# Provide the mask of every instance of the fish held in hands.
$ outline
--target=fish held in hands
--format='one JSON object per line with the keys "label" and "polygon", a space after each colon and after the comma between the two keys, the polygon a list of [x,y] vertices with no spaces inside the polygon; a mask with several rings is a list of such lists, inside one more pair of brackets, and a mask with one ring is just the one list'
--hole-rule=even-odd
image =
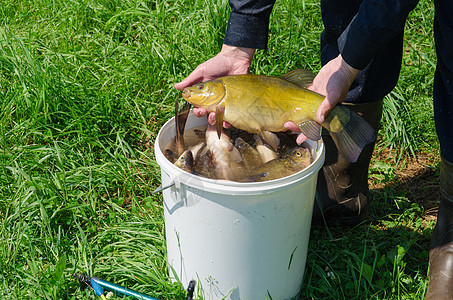
{"label": "fish held in hands", "polygon": [[279,139],[273,132],[285,131],[284,122],[293,121],[307,137],[313,140],[319,140],[321,136],[321,126],[328,130],[337,147],[340,154],[349,162],[356,162],[364,146],[375,140],[376,135],[372,127],[356,113],[338,103],[329,113],[322,124],[317,123],[316,111],[325,97],[306,88],[312,82],[314,75],[306,70],[297,69],[279,77],[249,74],[226,76],[185,88],[182,95],[185,100],[197,107],[203,108],[210,112],[216,112],[216,129],[219,137],[222,131],[223,121],[227,121],[235,127],[250,132],[260,134],[263,139],[275,149],[278,147]]}

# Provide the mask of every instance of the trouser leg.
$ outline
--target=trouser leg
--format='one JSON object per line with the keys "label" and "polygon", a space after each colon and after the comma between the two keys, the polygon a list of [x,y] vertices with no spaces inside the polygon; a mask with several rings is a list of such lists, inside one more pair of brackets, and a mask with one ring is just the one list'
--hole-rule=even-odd
{"label": "trouser leg", "polygon": [[451,15],[453,11],[453,3],[449,1],[441,1],[435,0],[435,6],[436,10],[434,24],[437,58],[437,64],[434,82],[434,111],[436,130],[439,140],[442,159],[440,174],[440,180],[441,196],[436,225],[431,238],[431,245],[429,261],[429,284],[426,296],[429,300],[438,299],[442,300],[453,299],[453,87],[452,83],[453,77],[453,60],[451,54],[453,50],[453,33],[451,29],[453,22]]}
{"label": "trouser leg", "polygon": [[[370,203],[368,183],[368,170],[375,143],[371,143],[365,146],[356,163],[349,163],[340,156],[332,139],[327,131],[323,131],[323,139],[326,149],[326,157],[324,165],[320,171],[318,176],[317,191],[313,215],[313,224],[323,224],[325,219],[327,224],[337,224],[341,225],[352,226],[364,220],[368,215]],[[376,102],[363,104],[345,104],[351,110],[356,112],[364,118],[374,129],[376,133],[379,130],[382,113],[382,107],[383,101],[381,100]]]}

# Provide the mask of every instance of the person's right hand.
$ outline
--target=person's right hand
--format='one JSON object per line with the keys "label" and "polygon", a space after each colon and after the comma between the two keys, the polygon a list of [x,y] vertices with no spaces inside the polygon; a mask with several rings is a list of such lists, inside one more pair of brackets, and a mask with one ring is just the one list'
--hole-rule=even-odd
{"label": "person's right hand", "polygon": [[[240,75],[249,73],[251,63],[255,50],[250,48],[232,47],[234,46],[223,45],[221,51],[214,57],[199,65],[190,75],[180,82],[175,84],[174,87],[179,90],[182,90],[187,87],[197,83],[212,80],[219,77],[230,75]],[[194,108],[193,113],[199,117],[205,116],[208,112],[204,109],[200,108]],[[213,126],[215,123],[215,114],[211,113],[208,118],[208,122]],[[230,124],[224,124],[227,128]]]}
{"label": "person's right hand", "polygon": [[[341,54],[324,65],[314,79],[313,83],[307,88],[325,96],[325,98],[317,109],[317,122],[321,125],[324,121],[326,116],[335,105],[343,100],[346,96],[352,83],[359,72],[359,70],[354,68],[344,61]],[[292,122],[286,122],[283,127],[295,132],[300,132],[300,129]],[[298,144],[300,144],[308,139],[303,133],[300,133],[296,140]]]}

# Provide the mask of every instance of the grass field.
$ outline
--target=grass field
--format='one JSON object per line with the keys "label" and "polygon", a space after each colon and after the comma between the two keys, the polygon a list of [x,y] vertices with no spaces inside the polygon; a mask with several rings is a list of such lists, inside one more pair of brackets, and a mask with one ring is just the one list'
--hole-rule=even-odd
{"label": "grass field", "polygon": [[[229,12],[228,2],[219,0],[197,1],[83,0],[79,1],[45,0],[0,1],[0,298],[5,299],[96,299],[93,291],[81,289],[72,274],[86,272],[162,299],[184,299],[184,286],[170,283],[165,257],[166,250],[161,196],[151,193],[160,183],[160,171],[154,159],[153,143],[159,129],[173,114],[173,104],[179,93],[172,87],[200,63],[216,54],[221,46]],[[377,149],[370,172],[374,198],[370,220],[354,228],[313,228],[300,299],[423,299],[427,284],[429,238],[435,219],[439,158],[431,104],[432,83],[436,59],[432,33],[433,9],[431,1],[423,0],[411,14],[407,24],[403,65],[398,86],[385,100],[385,109]],[[252,73],[279,75],[297,67],[319,70],[319,35],[322,30],[319,1],[278,0],[272,16],[268,50],[256,53],[252,66]]]}

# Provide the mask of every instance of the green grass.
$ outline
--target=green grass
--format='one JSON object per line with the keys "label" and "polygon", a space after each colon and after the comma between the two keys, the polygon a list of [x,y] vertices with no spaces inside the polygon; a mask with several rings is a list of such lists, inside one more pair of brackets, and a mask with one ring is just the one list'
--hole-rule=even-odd
{"label": "green grass", "polygon": [[[200,63],[216,54],[221,46],[229,12],[228,2],[218,0],[202,1],[171,0],[165,1],[104,1],[19,0],[0,2],[0,298],[5,299],[95,299],[94,292],[81,289],[72,274],[86,272],[162,299],[184,299],[184,286],[170,283],[167,273],[162,197],[151,193],[160,183],[160,172],[153,155],[153,143],[159,129],[173,114],[173,104],[179,93],[171,87]],[[372,221],[347,231],[339,228],[313,228],[301,299],[422,299],[427,285],[427,251],[433,222],[420,222],[424,207],[410,201],[410,196],[390,188],[374,191],[376,200],[372,212]],[[421,152],[437,152],[438,148],[433,123],[431,97],[435,58],[431,27],[433,15],[432,3],[424,0],[411,15],[407,28],[404,62],[398,87],[385,99],[385,111],[379,144],[392,150],[391,155],[401,160]],[[322,30],[319,1],[278,0],[272,16],[268,50],[257,52],[252,64],[252,73],[279,75],[297,67],[319,70],[319,35]],[[375,161],[373,170],[391,181],[395,164],[388,165]]]}

